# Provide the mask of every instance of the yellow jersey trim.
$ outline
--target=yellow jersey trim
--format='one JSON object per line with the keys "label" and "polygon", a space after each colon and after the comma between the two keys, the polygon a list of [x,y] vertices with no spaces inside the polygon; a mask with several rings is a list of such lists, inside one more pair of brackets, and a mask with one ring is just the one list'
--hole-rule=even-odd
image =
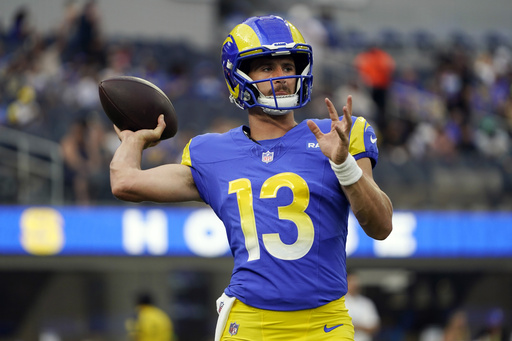
{"label": "yellow jersey trim", "polygon": [[192,167],[191,159],[190,154],[190,146],[191,140],[189,140],[189,141],[186,146],[185,146],[183,151],[181,164],[184,165],[191,167]]}
{"label": "yellow jersey trim", "polygon": [[358,117],[353,124],[351,131],[349,145],[349,150],[350,154],[355,155],[366,151],[364,140],[364,133],[367,126],[367,121],[362,117]]}

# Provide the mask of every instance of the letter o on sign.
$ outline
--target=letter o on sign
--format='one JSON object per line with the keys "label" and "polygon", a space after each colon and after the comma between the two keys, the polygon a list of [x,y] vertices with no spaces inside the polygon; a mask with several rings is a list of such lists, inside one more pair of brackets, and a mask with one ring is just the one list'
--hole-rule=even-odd
{"label": "letter o on sign", "polygon": [[203,257],[219,257],[225,255],[229,248],[225,228],[223,223],[215,214],[211,209],[200,209],[191,214],[184,224],[184,235],[185,243],[194,254]]}

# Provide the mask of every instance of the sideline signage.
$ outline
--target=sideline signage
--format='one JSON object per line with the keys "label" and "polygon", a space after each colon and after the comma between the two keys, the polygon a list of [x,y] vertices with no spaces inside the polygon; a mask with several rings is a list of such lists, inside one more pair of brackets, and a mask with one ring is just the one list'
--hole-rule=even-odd
{"label": "sideline signage", "polygon": [[[0,255],[25,255],[44,256],[67,255],[94,256],[101,255],[124,256],[181,256],[218,257],[231,256],[223,225],[210,208],[147,207],[143,206],[131,207],[86,207],[0,206]],[[478,212],[396,211],[393,218],[394,231],[385,241],[377,241],[367,237],[352,215],[349,220],[349,231],[346,250],[349,258],[474,258],[512,257],[512,212]]]}

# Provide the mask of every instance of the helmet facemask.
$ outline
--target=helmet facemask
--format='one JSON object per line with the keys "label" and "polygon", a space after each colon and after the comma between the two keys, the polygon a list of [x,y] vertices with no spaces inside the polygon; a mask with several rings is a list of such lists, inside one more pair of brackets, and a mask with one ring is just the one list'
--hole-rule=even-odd
{"label": "helmet facemask", "polygon": [[[262,108],[265,113],[272,115],[283,115],[293,110],[304,106],[310,99],[311,86],[312,80],[311,69],[306,56],[299,56],[295,55],[290,55],[293,57],[297,70],[301,74],[269,78],[254,81],[248,76],[249,70],[248,64],[255,58],[250,58],[243,60],[239,63],[241,67],[234,71],[238,82],[241,86],[240,91],[243,97],[242,101],[236,100],[232,94],[230,97],[231,101],[243,109],[257,106]],[[290,80],[295,78],[295,90],[292,94],[286,95],[276,95],[275,82],[282,79]],[[269,82],[272,91],[272,95],[266,95],[261,92],[257,84]],[[260,58],[266,57],[264,56],[257,56]],[[281,55],[286,57],[286,54]]]}

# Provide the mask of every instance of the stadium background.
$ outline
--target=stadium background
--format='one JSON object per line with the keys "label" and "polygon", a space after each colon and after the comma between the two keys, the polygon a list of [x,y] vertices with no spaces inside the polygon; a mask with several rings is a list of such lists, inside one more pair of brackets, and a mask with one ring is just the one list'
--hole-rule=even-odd
{"label": "stadium background", "polygon": [[[0,282],[0,340],[125,340],[124,322],[132,313],[135,294],[147,289],[175,321],[179,340],[211,340],[215,321],[214,301],[228,281],[232,264],[218,223],[207,208],[200,205],[123,204],[111,197],[108,182],[108,162],[117,142],[97,100],[97,81],[113,74],[133,74],[153,81],[168,94],[179,114],[180,134],[144,154],[145,167],[178,159],[185,142],[193,135],[207,131],[222,131],[245,121],[245,114],[229,103],[219,67],[219,47],[230,28],[246,16],[271,12],[283,15],[300,27],[315,49],[314,102],[297,113],[299,119],[325,113],[319,100],[328,95],[340,104],[350,82],[356,103],[370,101],[351,62],[370,43],[378,43],[396,62],[388,109],[388,131],[379,133],[381,157],[375,172],[376,180],[390,196],[396,209],[394,238],[382,243],[372,243],[352,223],[348,267],[360,274],[365,293],[376,302],[383,322],[377,340],[420,340],[427,330],[442,330],[456,311],[465,311],[473,337],[485,327],[491,312],[501,309],[506,327],[512,325],[512,160],[511,155],[512,111],[511,81],[512,3],[506,0],[477,1],[473,0],[429,1],[409,0],[291,1],[165,0],[97,1],[91,12],[93,21],[80,21],[84,1],[0,1]],[[86,145],[97,158],[83,175],[88,195],[72,186],[76,174],[66,171],[62,146],[74,140],[76,122],[85,124]],[[362,113],[372,122],[372,105],[365,106]]]}

